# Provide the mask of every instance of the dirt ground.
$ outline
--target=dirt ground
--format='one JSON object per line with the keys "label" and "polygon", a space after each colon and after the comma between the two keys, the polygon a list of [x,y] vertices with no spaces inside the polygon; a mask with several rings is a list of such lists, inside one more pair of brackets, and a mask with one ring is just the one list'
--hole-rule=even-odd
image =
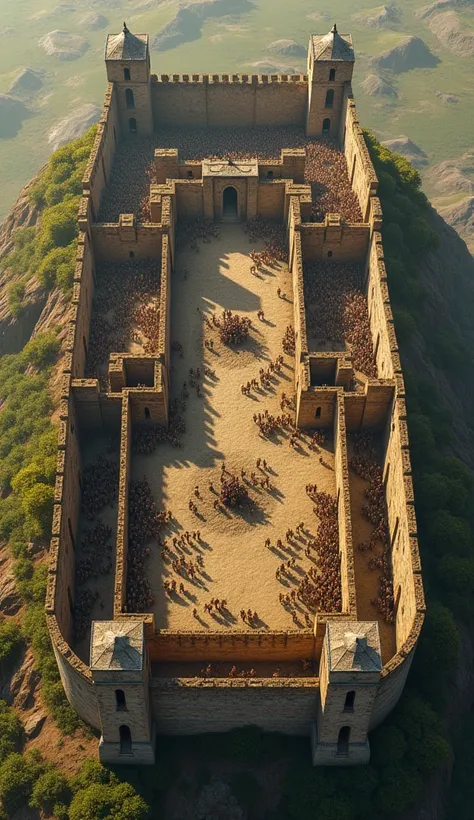
{"label": "dirt ground", "polygon": [[[221,225],[219,238],[199,245],[199,253],[187,248],[179,253],[172,281],[171,337],[183,345],[185,357],[173,354],[172,395],[179,396],[184,381],[188,382],[189,394],[185,413],[186,429],[181,448],[161,443],[152,455],[135,455],[132,459],[132,478],[148,477],[158,508],[169,508],[173,514],[172,528],[162,531],[162,537],[172,538],[177,532],[200,530],[200,544],[189,548],[188,560],[195,560],[198,548],[204,557],[203,583],[185,581],[186,595],[166,597],[162,581],[173,578],[179,583],[184,579],[174,573],[170,563],[163,563],[158,548],[153,546],[147,572],[155,597],[156,628],[204,630],[246,628],[239,615],[241,608],[259,613],[253,628],[284,629],[296,627],[291,616],[279,602],[279,592],[290,593],[312,564],[304,554],[306,539],[317,532],[318,521],[304,487],[310,482],[335,496],[332,440],[325,441],[323,456],[328,466],[322,466],[305,436],[297,449],[290,448],[288,433],[284,430],[265,440],[253,420],[254,413],[280,414],[281,393],[294,397],[294,370],[292,357],[285,355],[282,372],[275,378],[270,389],[252,391],[251,396],[242,395],[241,384],[259,376],[259,370],[282,353],[282,340],[287,326],[293,323],[291,278],[286,265],[265,269],[257,276],[251,275],[249,252],[253,248],[240,224]],[[214,510],[209,483],[220,489],[221,466],[224,462],[227,470],[240,474],[240,469],[269,477],[273,490],[247,487],[257,506],[254,514]],[[253,320],[249,339],[243,346],[228,347],[220,343],[217,334],[207,328],[202,315],[221,314],[224,307]],[[275,547],[278,538],[285,542],[285,532],[304,521],[307,534],[281,553]],[[210,616],[202,610],[204,603],[215,597],[227,600],[228,617]],[[213,376],[201,376],[201,398],[189,384],[189,369],[212,368]],[[276,568],[293,556],[297,564],[281,583],[275,577]],[[256,469],[256,458],[266,459],[269,466],[266,473]],[[305,627],[304,607],[299,604],[299,626]],[[190,498],[198,504],[197,517],[188,508]],[[214,340],[213,353],[203,345],[206,338]],[[265,321],[257,320],[257,310],[264,310]],[[265,539],[270,537],[273,549],[264,548]],[[193,618],[193,607],[198,608],[199,618]],[[201,500],[193,495],[198,484]],[[282,297],[277,296],[277,287],[281,287]]]}

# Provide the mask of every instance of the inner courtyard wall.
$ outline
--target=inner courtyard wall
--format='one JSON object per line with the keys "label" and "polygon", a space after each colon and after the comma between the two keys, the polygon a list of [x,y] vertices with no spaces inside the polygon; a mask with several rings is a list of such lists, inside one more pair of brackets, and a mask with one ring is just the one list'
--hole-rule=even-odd
{"label": "inner courtyard wall", "polygon": [[202,634],[198,632],[159,630],[147,635],[147,645],[150,655],[151,662],[173,662],[200,661],[211,662],[226,661],[233,662],[296,661],[308,659],[318,660],[314,635],[312,630],[301,630],[278,632],[273,631],[269,632],[257,631],[251,633],[229,630],[225,633],[219,632]]}
{"label": "inner courtyard wall", "polygon": [[331,254],[331,262],[350,262],[365,261],[369,245],[370,225],[342,225],[338,230],[321,223],[302,223],[301,228],[301,239],[304,262],[327,261],[328,255]]}
{"label": "inner courtyard wall", "polygon": [[170,126],[189,127],[232,127],[237,128],[254,127],[304,126],[305,122],[308,91],[307,77],[299,75],[153,75],[151,87],[152,103],[155,128]]}
{"label": "inner courtyard wall", "polygon": [[347,441],[345,418],[344,400],[342,390],[337,389],[337,400],[334,417],[334,432],[336,495],[337,500],[340,562],[341,576],[342,611],[357,618],[356,594],[350,500],[349,491]]}
{"label": "inner courtyard wall", "polygon": [[90,226],[96,263],[103,262],[112,262],[123,263],[131,260],[150,259],[161,259],[161,243],[163,231],[162,225],[150,223],[142,224],[134,224],[132,228],[126,230],[118,223],[95,223]]}

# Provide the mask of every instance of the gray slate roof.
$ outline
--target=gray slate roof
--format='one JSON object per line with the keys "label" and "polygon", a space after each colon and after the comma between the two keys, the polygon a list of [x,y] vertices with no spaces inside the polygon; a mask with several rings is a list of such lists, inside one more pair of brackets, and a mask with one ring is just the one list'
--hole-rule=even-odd
{"label": "gray slate roof", "polygon": [[354,61],[355,59],[351,34],[339,34],[337,30],[336,23],[327,35],[312,35],[312,44],[314,61]]}
{"label": "gray slate roof", "polygon": [[377,621],[371,622],[353,621],[340,623],[328,621],[326,628],[326,636],[328,652],[328,663],[330,672],[380,672],[382,667],[380,640]]}
{"label": "gray slate roof", "polygon": [[118,34],[110,34],[107,36],[105,60],[144,60],[147,58],[148,42],[148,34],[132,34],[124,22],[124,29]]}
{"label": "gray slate roof", "polygon": [[103,670],[141,670],[143,666],[144,644],[144,627],[143,622],[93,621],[91,633],[91,668]]}

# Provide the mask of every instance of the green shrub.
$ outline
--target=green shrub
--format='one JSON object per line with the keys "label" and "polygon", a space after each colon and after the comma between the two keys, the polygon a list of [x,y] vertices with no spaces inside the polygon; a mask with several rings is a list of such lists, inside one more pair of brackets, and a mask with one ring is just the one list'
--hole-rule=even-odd
{"label": "green shrub", "polygon": [[0,700],[0,764],[12,753],[20,751],[23,737],[23,731],[21,722],[14,709],[8,706],[5,701]]}
{"label": "green shrub", "polygon": [[23,641],[22,638],[21,630],[17,623],[13,621],[9,621],[2,619],[0,621],[0,670],[4,671],[14,655],[20,647]]}
{"label": "green shrub", "polygon": [[25,755],[14,753],[10,754],[0,765],[0,800],[8,818],[12,815],[29,801],[35,781],[44,773],[46,767],[39,753],[30,752]]}
{"label": "green shrub", "polygon": [[113,784],[99,783],[93,783],[75,793],[69,808],[69,820],[101,820],[106,817],[110,820],[146,820],[149,816],[148,806],[143,799],[138,795],[130,784],[124,783]]}
{"label": "green shrub", "polygon": [[43,773],[36,781],[33,787],[32,794],[29,803],[30,806],[41,810],[48,815],[55,813],[54,809],[56,805],[62,805],[69,802],[70,796],[70,792],[67,780],[63,774],[57,770],[51,769]]}
{"label": "green shrub", "polygon": [[20,316],[24,307],[25,283],[23,280],[19,280],[10,284],[7,289],[8,306],[12,315],[16,318]]}

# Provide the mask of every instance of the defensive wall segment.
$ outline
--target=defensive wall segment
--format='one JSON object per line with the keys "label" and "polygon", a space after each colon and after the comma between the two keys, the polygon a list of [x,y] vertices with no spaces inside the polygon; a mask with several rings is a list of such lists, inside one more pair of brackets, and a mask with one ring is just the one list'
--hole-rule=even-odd
{"label": "defensive wall segment", "polygon": [[[182,734],[225,730],[248,723],[291,734],[312,735],[314,764],[345,765],[367,761],[369,753],[367,734],[391,712],[403,690],[423,622],[424,606],[406,418],[405,390],[389,297],[381,233],[383,212],[377,194],[377,180],[360,127],[350,85],[353,62],[318,55],[311,38],[307,75],[248,76],[244,75],[150,75],[148,47],[142,61],[122,59],[110,63],[105,101],[85,175],[78,217],[79,233],[73,292],[73,315],[68,328],[61,394],[57,473],[46,607],[48,627],[66,696],[83,719],[102,733],[100,752],[103,760],[151,762],[154,756],[154,733]],[[135,214],[122,214],[116,223],[98,223],[102,197],[111,179],[116,148],[122,141],[135,139],[124,97],[123,66],[133,72],[138,61],[143,72],[135,86],[134,128],[185,127],[266,127],[300,125],[311,138],[322,133],[326,119],[324,79],[333,66],[343,74],[333,99],[331,133],[345,156],[350,184],[358,199],[363,221],[352,225],[336,214],[327,214],[323,223],[311,223],[311,191],[304,181],[305,152],[301,149],[282,150],[280,162],[261,160],[255,174],[236,179],[242,220],[260,215],[286,225],[294,313],[296,422],[300,428],[332,430],[334,443],[342,592],[342,612],[317,612],[313,629],[199,632],[156,629],[154,615],[125,612],[126,591],[131,430],[146,406],[151,422],[167,426],[170,383],[170,310],[175,254],[175,233],[178,220],[200,217],[220,219],[220,180],[203,177],[203,162],[180,161],[178,150],[155,151],[156,182],[150,188],[150,221],[139,221]],[[93,623],[90,664],[74,650],[72,614],[75,594],[75,555],[81,497],[83,440],[99,429],[120,437],[113,601],[108,619]],[[154,259],[161,269],[159,350],[155,355],[112,354],[109,363],[109,389],[104,391],[98,380],[84,377],[98,267],[102,261],[122,263],[133,259]],[[365,429],[377,430],[380,438],[395,602],[392,651],[386,651],[378,633],[377,616],[365,617],[355,569],[347,436]],[[304,293],[304,264],[327,260],[360,262],[365,271],[364,286],[378,378],[360,377],[346,353],[309,350],[306,327]],[[223,661],[257,663],[308,660],[313,664],[314,675],[288,678],[261,675],[248,679],[156,676],[156,664]],[[117,691],[126,697],[126,715],[118,708]],[[344,645],[344,664],[334,648]],[[346,710],[348,693],[357,705]],[[123,661],[124,645],[134,658]]]}

